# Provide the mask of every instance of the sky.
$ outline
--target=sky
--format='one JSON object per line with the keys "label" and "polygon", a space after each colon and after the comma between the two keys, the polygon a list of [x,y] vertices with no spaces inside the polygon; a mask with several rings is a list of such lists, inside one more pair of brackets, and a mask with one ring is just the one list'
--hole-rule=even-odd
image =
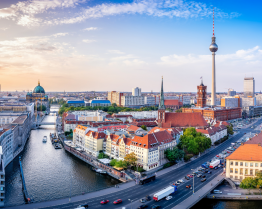
{"label": "sky", "polygon": [[212,58],[209,49],[211,42],[213,22],[213,7],[215,12],[215,33],[218,50],[216,54],[216,87],[218,92],[226,92],[228,88],[232,88],[239,92],[243,91],[243,85],[244,77],[255,77],[256,91],[262,90],[262,20],[261,11],[262,1],[254,0],[250,3],[243,0],[204,0],[200,1],[174,0],[35,0],[0,0],[0,82],[2,91],[32,91],[40,79],[41,85],[48,91],[130,91],[135,87],[142,87],[142,92],[155,91],[160,91],[161,76],[164,77],[164,92],[196,92],[196,86],[200,84],[201,76],[209,92],[211,88]]}

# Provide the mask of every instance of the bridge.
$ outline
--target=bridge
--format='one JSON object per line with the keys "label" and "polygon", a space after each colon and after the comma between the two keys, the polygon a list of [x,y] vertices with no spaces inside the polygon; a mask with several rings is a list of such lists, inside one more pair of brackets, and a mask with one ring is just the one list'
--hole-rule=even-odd
{"label": "bridge", "polygon": [[37,122],[36,124],[37,126],[42,125],[56,125],[56,122]]}

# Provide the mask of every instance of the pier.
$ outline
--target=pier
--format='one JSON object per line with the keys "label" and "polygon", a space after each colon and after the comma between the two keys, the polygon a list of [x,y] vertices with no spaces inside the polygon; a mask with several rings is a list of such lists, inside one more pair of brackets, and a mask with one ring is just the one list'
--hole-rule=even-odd
{"label": "pier", "polygon": [[20,172],[22,180],[22,187],[24,196],[26,203],[32,203],[33,201],[31,197],[29,195],[27,191],[24,177],[22,165],[21,159],[21,155],[19,158],[20,170]]}

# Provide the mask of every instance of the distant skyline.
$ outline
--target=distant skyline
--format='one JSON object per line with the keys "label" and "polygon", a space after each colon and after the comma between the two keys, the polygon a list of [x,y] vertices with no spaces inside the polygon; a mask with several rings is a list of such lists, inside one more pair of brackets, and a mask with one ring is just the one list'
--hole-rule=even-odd
{"label": "distant skyline", "polygon": [[201,75],[209,93],[211,89],[211,54],[209,50],[212,34],[212,10],[215,6],[215,34],[219,50],[216,54],[216,72],[217,92],[227,92],[227,88],[232,88],[238,92],[243,92],[244,77],[253,77],[256,81],[256,93],[262,89],[262,45],[261,41],[262,33],[260,9],[262,5],[262,1],[253,1],[249,3],[237,0],[225,1],[206,0],[198,1],[166,0],[117,0],[113,1],[97,0],[29,0],[24,1],[12,0],[0,0],[0,81],[2,91],[28,90],[32,91],[39,80],[47,92],[56,91],[124,91],[131,92],[133,87],[139,87],[144,92],[160,92],[161,75],[164,77],[164,92],[196,92],[196,86],[200,84]]}

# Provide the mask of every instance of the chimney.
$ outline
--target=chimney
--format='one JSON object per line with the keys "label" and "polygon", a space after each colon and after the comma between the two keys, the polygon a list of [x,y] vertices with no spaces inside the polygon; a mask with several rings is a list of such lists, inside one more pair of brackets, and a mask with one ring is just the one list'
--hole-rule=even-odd
{"label": "chimney", "polygon": [[258,146],[261,146],[261,143],[258,143]]}

